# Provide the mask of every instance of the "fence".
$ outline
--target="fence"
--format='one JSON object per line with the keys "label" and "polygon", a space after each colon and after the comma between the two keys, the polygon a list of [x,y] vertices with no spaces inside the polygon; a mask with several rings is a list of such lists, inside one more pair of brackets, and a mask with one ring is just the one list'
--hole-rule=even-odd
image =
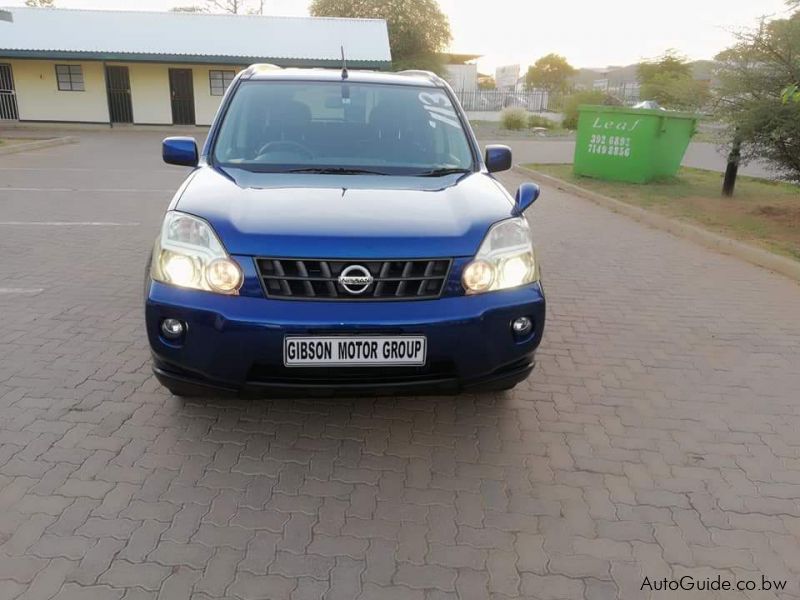
{"label": "fence", "polygon": [[550,100],[548,92],[544,90],[521,91],[501,90],[485,90],[465,91],[455,91],[458,98],[465,111],[499,111],[505,108],[518,107],[533,112],[543,112],[549,109]]}
{"label": "fence", "polygon": [[[506,108],[516,107],[523,108],[531,112],[560,112],[563,107],[563,100],[570,92],[563,94],[550,94],[545,90],[518,91],[506,90],[485,90],[465,91],[455,91],[458,98],[465,111],[500,111]],[[630,106],[638,102],[640,98],[640,87],[638,83],[632,82],[626,82],[616,85],[609,85],[605,81],[603,86],[596,83],[592,89],[604,92],[618,99],[622,104]]]}
{"label": "fence", "polygon": [[595,85],[593,89],[605,92],[615,97],[625,105],[632,105],[637,103],[640,99],[640,85],[636,82],[624,82],[616,85]]}

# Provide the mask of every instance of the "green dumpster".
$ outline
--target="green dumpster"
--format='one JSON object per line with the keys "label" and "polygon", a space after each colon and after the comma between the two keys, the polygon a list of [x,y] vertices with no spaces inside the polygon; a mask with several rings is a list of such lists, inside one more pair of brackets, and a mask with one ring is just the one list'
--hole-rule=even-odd
{"label": "green dumpster", "polygon": [[673,176],[677,171],[696,126],[697,118],[695,114],[651,109],[635,109],[617,106],[581,105],[579,109],[579,119],[574,160],[574,174],[598,179],[645,183],[657,178]]}

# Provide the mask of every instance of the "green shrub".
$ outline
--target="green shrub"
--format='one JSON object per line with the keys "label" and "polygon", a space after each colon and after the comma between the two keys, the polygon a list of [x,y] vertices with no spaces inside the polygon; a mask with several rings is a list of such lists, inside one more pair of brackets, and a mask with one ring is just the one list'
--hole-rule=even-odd
{"label": "green shrub", "polygon": [[579,116],[578,109],[579,105],[586,104],[594,104],[617,105],[621,104],[619,100],[603,91],[592,90],[590,91],[583,91],[575,93],[565,98],[564,103],[562,127],[565,129],[577,129]]}
{"label": "green shrub", "polygon": [[516,130],[521,130],[528,126],[528,116],[526,111],[521,108],[507,108],[502,111],[501,116],[501,126],[503,129]]}
{"label": "green shrub", "polygon": [[528,122],[527,124],[528,128],[532,128],[539,127],[548,129],[552,129],[555,125],[553,121],[545,117],[539,115],[533,114],[528,115]]}

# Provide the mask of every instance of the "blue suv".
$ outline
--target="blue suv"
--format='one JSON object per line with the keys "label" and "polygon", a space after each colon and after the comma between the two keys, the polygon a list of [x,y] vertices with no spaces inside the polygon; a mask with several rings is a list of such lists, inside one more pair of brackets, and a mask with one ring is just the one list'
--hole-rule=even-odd
{"label": "blue suv", "polygon": [[227,91],[201,154],[192,138],[174,137],[163,141],[163,158],[167,163],[194,167],[172,200],[152,252],[145,282],[147,331],[157,378],[177,396],[222,392],[276,394],[380,391],[452,393],[463,389],[508,390],[530,374],[545,322],[545,299],[529,226],[522,212],[539,196],[536,184],[523,184],[513,199],[491,173],[511,168],[511,152],[506,146],[488,146],[483,158],[463,111],[446,81],[428,72],[385,73],[290,69],[255,64],[239,74]]}

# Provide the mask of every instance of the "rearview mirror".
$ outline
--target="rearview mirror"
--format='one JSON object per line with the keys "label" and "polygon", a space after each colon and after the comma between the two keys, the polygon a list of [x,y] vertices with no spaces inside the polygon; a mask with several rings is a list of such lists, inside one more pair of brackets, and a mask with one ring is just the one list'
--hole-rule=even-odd
{"label": "rearview mirror", "polygon": [[513,211],[512,211],[515,216],[521,216],[527,208],[531,206],[540,195],[540,189],[537,184],[530,182],[525,182],[518,189],[515,196],[515,205]]}
{"label": "rearview mirror", "polygon": [[168,137],[162,141],[162,157],[164,161],[169,164],[194,167],[198,165],[198,151],[195,139],[191,137]]}
{"label": "rearview mirror", "polygon": [[511,150],[508,146],[502,145],[487,145],[485,151],[485,162],[488,172],[497,172],[510,169],[512,164],[512,155]]}

